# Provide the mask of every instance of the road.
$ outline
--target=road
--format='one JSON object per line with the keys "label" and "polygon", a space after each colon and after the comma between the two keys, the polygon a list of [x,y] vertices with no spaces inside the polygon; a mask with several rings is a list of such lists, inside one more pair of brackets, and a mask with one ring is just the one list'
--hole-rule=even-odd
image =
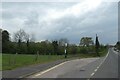
{"label": "road", "polygon": [[107,55],[105,57],[97,58],[91,58],[77,59],[69,61],[67,61],[53,67],[41,72],[39,72],[35,74],[28,77],[29,78],[87,78],[88,80],[92,78],[118,78],[118,53],[112,50],[114,49],[110,48]]}
{"label": "road", "polygon": [[116,52],[112,49],[109,50],[109,55],[107,57],[104,62],[97,71],[93,77],[94,78],[118,78],[118,52]]}
{"label": "road", "polygon": [[[45,70],[56,65],[60,64],[60,63],[67,61],[67,60],[57,60],[57,61],[49,62],[49,63],[38,64],[38,65],[31,65],[31,66],[27,66],[27,67],[21,67],[21,68],[13,69],[13,70],[6,70],[6,71],[2,71],[2,76],[3,78],[23,78],[29,75]],[[69,59],[68,59],[69,60]]]}

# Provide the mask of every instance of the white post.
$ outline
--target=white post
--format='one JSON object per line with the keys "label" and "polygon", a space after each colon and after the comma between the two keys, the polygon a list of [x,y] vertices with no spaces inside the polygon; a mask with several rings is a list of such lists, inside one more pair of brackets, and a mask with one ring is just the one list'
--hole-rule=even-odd
{"label": "white post", "polygon": [[66,48],[65,50],[65,55],[66,53]]}
{"label": "white post", "polygon": [[67,58],[66,47],[67,47],[67,43],[65,43],[65,58]]}

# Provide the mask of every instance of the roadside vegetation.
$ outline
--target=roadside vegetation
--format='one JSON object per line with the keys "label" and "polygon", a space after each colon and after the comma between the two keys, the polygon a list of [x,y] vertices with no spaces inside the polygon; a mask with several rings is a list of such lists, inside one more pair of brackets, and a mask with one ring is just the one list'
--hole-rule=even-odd
{"label": "roadside vegetation", "polygon": [[0,53],[0,72],[2,69],[2,53]]}
{"label": "roadside vegetation", "polygon": [[120,41],[118,41],[115,46],[120,52]]}
{"label": "roadside vegetation", "polygon": [[[64,56],[65,55],[34,55],[30,54],[32,55],[24,54],[3,54],[2,57],[2,59],[0,59],[2,63],[1,67],[0,65],[0,70],[9,70],[17,68],[22,67],[33,65],[41,64],[50,62],[58,60],[66,59]],[[90,53],[85,53],[87,54],[83,53],[80,53],[82,54],[68,55],[67,54],[67,59],[72,59],[81,58],[90,58],[97,57],[96,54]],[[99,52],[101,57],[105,56],[107,53],[107,49],[102,50],[101,52]]]}
{"label": "roadside vegetation", "polygon": [[2,49],[2,70],[9,70],[14,69],[20,67],[45,63],[58,60],[65,59],[82,58],[98,57],[102,57],[106,55],[108,47],[108,46],[100,44],[98,38],[96,34],[96,40],[93,40],[92,37],[82,37],[80,40],[79,45],[69,43],[69,40],[65,38],[63,38],[56,40],[46,40],[38,42],[35,41],[35,39],[34,35],[31,35],[25,32],[25,31],[21,29],[13,34],[13,39],[11,39],[10,34],[7,30],[2,30]]}
{"label": "roadside vegetation", "polygon": [[36,55],[32,55],[20,54],[15,55],[17,54],[3,54],[2,58],[3,56],[3,63],[2,64],[3,68],[1,69],[6,70],[10,70],[18,67],[22,67],[32,65],[45,63],[58,60],[63,59],[65,58],[63,56],[51,55],[53,56],[45,55],[41,55],[37,56],[38,57],[36,61],[36,56]]}

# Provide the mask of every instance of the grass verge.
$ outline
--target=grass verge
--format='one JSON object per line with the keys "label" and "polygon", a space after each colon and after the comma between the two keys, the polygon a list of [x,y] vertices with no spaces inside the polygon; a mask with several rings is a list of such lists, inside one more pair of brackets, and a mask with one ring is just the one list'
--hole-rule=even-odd
{"label": "grass verge", "polygon": [[[32,55],[27,55],[23,54],[25,55],[17,54],[18,55],[14,54],[3,54],[2,57],[2,70],[10,70],[15,68],[27,66],[36,64],[40,64],[49,62],[58,60],[63,59],[64,59],[64,56],[62,55],[38,55],[40,56]],[[36,58],[37,56],[37,60]]]}
{"label": "grass verge", "polygon": [[[0,66],[0,70],[11,70],[17,68],[26,66],[39,64],[46,63],[58,60],[65,59],[64,56],[65,55],[41,55],[35,56],[37,55],[32,55],[18,54],[4,54],[0,55],[0,61],[1,65]],[[97,57],[95,53],[90,53],[88,54],[82,54],[72,55],[68,55],[67,59],[68,58],[69,59],[72,58],[70,59],[79,58],[90,58]],[[99,53],[101,57],[105,56],[106,55],[108,50],[106,49],[102,50],[99,52]]]}

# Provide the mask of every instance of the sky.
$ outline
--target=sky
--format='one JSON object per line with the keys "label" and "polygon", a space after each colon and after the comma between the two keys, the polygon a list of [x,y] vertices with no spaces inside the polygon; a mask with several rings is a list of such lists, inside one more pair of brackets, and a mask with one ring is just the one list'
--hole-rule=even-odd
{"label": "sky", "polygon": [[68,39],[70,43],[79,44],[82,37],[92,37],[94,41],[95,39],[96,34],[98,35],[100,43],[103,44],[115,44],[118,40],[118,2],[104,2],[101,0],[82,0],[79,2],[4,2],[0,3],[2,6],[0,10],[0,14],[2,14],[1,18],[0,19],[0,24],[2,24],[2,29],[8,30],[11,36],[16,32],[21,29],[23,29],[32,36],[33,33],[36,40],[36,41],[47,40],[57,40],[62,38],[66,38]]}

